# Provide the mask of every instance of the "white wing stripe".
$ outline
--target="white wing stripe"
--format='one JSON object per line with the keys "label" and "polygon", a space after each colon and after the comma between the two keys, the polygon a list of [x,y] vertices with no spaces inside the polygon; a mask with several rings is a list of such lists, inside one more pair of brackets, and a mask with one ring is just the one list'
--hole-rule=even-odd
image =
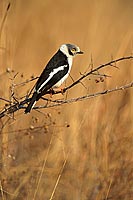
{"label": "white wing stripe", "polygon": [[37,91],[38,94],[40,91],[52,77],[57,73],[62,70],[64,70],[65,67],[67,67],[67,65],[63,65],[65,66],[61,66],[59,67],[54,69],[49,75],[49,76],[45,82],[43,82],[39,89]]}

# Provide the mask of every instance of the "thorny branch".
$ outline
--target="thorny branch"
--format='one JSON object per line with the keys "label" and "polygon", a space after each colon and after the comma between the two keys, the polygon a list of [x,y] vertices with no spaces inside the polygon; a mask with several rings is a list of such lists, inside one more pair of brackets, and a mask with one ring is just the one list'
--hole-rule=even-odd
{"label": "thorny branch", "polygon": [[95,93],[86,95],[79,97],[66,100],[56,100],[56,103],[54,104],[43,106],[38,106],[34,107],[34,109],[47,108],[59,106],[65,104],[71,103],[79,101],[81,101],[96,97],[107,94],[118,91],[128,89],[132,87],[133,87],[133,82],[130,83],[119,87],[118,87],[110,89]]}
{"label": "thorny branch", "polygon": [[[42,106],[34,107],[34,109],[46,108],[58,106],[68,103],[70,103],[84,100],[107,94],[113,92],[122,90],[127,89],[133,87],[133,82],[129,83],[129,84],[118,87],[111,89],[106,90],[92,94],[88,94],[84,96],[79,97],[66,100],[56,100],[52,101],[42,97],[42,99],[46,100],[47,102],[49,101],[53,103],[53,104],[48,105],[46,102],[46,105]],[[64,93],[72,88],[78,84],[83,80],[90,75],[92,75],[96,72],[100,73],[99,72],[99,70],[108,66],[115,67],[116,67],[116,63],[120,62],[120,61],[133,59],[133,56],[125,56],[127,57],[122,57],[111,61],[107,63],[101,65],[93,69],[92,69],[88,72],[84,74],[78,79],[72,83],[72,84],[67,87],[65,87],[63,91]],[[19,102],[14,102],[7,107],[3,108],[5,109],[0,113],[0,118],[5,117],[3,116],[8,116],[8,115],[13,113],[20,109],[25,109],[25,106],[23,106],[29,102],[30,102],[31,98],[27,98]],[[53,91],[53,93],[51,94],[55,95],[61,93],[61,91]],[[0,98],[0,99],[5,101],[10,102],[10,101],[3,98]],[[50,94],[51,92],[52,91],[48,91],[47,94]]]}

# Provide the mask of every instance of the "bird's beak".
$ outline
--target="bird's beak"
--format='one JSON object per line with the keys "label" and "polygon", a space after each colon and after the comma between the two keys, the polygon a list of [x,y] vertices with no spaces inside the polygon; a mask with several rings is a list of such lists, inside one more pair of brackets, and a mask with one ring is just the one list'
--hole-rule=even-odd
{"label": "bird's beak", "polygon": [[80,51],[78,52],[76,53],[78,54],[83,54],[85,52]]}

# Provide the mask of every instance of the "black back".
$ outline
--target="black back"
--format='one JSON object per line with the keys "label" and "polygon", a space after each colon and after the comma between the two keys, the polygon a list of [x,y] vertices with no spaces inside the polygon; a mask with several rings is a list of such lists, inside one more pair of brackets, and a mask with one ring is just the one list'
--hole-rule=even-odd
{"label": "black back", "polygon": [[49,75],[53,70],[53,69],[57,68],[61,66],[67,65],[68,66],[64,68],[66,69],[60,71],[51,78],[46,85],[45,84],[43,88],[40,88],[42,89],[38,92],[44,91],[42,90],[47,90],[49,89],[54,85],[62,78],[66,75],[69,69],[68,63],[67,56],[65,56],[59,49],[57,52],[51,59],[46,66],[39,78],[36,84],[35,89],[36,91],[39,90],[40,86],[46,81],[49,76]]}

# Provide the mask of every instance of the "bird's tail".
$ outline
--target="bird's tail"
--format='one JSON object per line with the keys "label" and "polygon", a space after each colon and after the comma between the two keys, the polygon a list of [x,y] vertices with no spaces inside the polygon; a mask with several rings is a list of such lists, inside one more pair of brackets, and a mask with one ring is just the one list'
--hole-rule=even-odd
{"label": "bird's tail", "polygon": [[29,113],[34,106],[36,102],[37,98],[37,95],[39,95],[35,92],[34,92],[30,102],[25,110],[25,114]]}

